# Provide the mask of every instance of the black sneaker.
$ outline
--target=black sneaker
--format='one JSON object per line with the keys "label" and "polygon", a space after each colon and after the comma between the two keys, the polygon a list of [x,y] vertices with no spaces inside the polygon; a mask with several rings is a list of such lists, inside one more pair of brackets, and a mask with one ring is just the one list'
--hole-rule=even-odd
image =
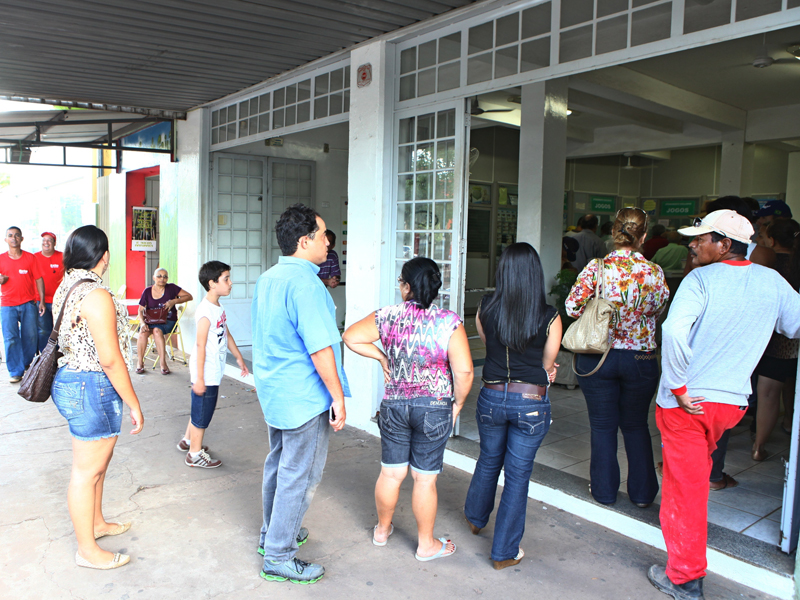
{"label": "black sneaker", "polygon": [[703,587],[703,578],[696,579],[679,585],[671,582],[665,572],[665,567],[654,565],[648,571],[648,578],[653,585],[659,590],[666,594],[671,596],[676,600],[704,600]]}
{"label": "black sneaker", "polygon": [[306,585],[314,583],[320,580],[324,574],[324,569],[321,565],[305,562],[295,557],[282,563],[266,560],[260,576],[268,581],[289,581],[292,583]]}
{"label": "black sneaker", "polygon": [[[298,547],[302,546],[306,542],[308,538],[309,533],[307,528],[301,527],[297,536],[296,540]],[[266,555],[263,546],[259,546],[257,552],[262,556]]]}

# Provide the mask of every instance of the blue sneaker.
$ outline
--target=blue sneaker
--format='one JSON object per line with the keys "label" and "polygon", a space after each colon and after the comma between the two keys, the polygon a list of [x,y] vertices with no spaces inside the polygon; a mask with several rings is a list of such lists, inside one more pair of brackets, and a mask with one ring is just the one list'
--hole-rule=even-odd
{"label": "blue sneaker", "polygon": [[[308,538],[309,533],[307,528],[301,527],[299,531],[298,535],[296,539],[298,547],[302,546],[306,542]],[[263,546],[259,546],[257,552],[262,556],[266,555]]]}
{"label": "blue sneaker", "polygon": [[306,585],[314,583],[320,580],[324,574],[324,569],[321,565],[305,562],[295,557],[287,561],[282,563],[266,560],[260,574],[261,577],[268,581],[289,581],[292,583]]}

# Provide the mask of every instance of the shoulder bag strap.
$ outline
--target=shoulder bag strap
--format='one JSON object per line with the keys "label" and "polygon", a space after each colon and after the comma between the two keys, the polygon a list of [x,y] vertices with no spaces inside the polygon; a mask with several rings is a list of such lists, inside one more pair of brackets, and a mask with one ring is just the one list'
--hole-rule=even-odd
{"label": "shoulder bag strap", "polygon": [[[577,354],[573,354],[573,361],[572,368],[576,375],[580,377],[586,377],[595,374],[603,365],[612,346],[609,345],[608,349],[604,352],[600,361],[594,369],[588,373],[582,374],[577,372]],[[605,298],[605,282],[604,259],[600,258],[599,261],[600,278],[598,284],[598,288],[600,293],[599,298]]]}
{"label": "shoulder bag strap", "polygon": [[66,295],[58,316],[56,323],[52,332],[51,331],[50,339],[57,343],[58,341],[58,333],[60,329],[65,308],[68,300],[72,293],[78,285],[88,282],[93,282],[93,279],[85,278],[78,281],[70,287]]}

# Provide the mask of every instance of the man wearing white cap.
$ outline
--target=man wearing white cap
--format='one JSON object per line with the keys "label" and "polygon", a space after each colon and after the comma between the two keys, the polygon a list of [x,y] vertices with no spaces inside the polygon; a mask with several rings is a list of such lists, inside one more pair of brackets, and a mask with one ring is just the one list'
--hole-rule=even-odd
{"label": "man wearing white cap", "polygon": [[790,338],[800,338],[800,295],[775,271],[752,263],[744,258],[754,229],[749,221],[732,210],[718,210],[695,222],[694,226],[678,230],[684,236],[695,236],[688,248],[696,264],[705,268],[692,270],[683,281],[674,298],[662,331],[662,374],[657,398],[656,421],[662,437],[663,463],[662,497],[660,519],[668,553],[667,567],[653,565],[647,576],[655,587],[676,599],[702,599],[706,564],[708,482],[711,468],[711,455],[721,434],[736,425],[746,413],[751,376],[774,330]]}

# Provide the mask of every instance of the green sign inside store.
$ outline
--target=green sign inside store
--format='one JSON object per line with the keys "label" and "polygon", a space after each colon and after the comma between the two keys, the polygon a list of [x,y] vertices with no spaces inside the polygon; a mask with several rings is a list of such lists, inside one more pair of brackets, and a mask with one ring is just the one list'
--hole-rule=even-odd
{"label": "green sign inside store", "polygon": [[660,216],[667,217],[687,217],[696,214],[696,200],[662,200],[660,204]]}
{"label": "green sign inside store", "polygon": [[614,212],[615,202],[615,197],[607,197],[593,196],[590,200],[590,208],[591,212],[608,213]]}

